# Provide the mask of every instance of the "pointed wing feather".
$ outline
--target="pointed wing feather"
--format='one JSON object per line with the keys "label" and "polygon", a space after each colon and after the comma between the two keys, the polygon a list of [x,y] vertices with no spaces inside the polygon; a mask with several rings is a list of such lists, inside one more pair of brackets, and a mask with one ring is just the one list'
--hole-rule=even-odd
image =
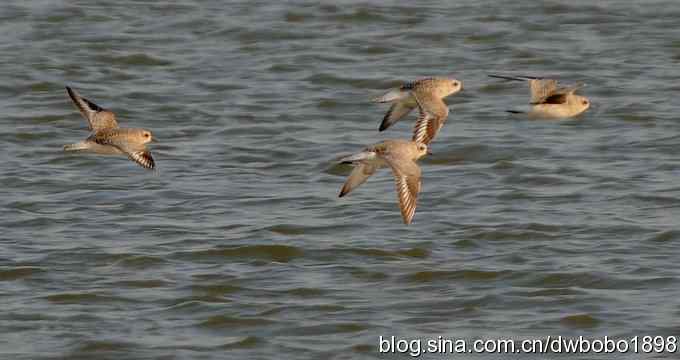
{"label": "pointed wing feather", "polygon": [[155,162],[149,151],[145,148],[144,150],[141,150],[127,153],[129,159],[134,161],[141,166],[147,169],[153,169],[155,166]]}
{"label": "pointed wing feather", "polygon": [[417,204],[417,197],[420,191],[421,185],[421,172],[419,167],[414,161],[401,158],[395,160],[389,156],[385,158],[392,169],[396,184],[396,189],[399,201],[400,208],[403,220],[405,224],[410,224],[414,216]]}
{"label": "pointed wing feather", "polygon": [[413,107],[409,106],[407,102],[403,101],[396,101],[390,108],[384,117],[382,123],[380,124],[379,131],[384,131],[399,120],[408,114],[413,110]]}
{"label": "pointed wing feather", "polygon": [[118,126],[114,113],[101,107],[85,98],[81,97],[77,92],[69,87],[66,87],[67,93],[73,102],[88,122],[90,131],[98,131],[104,129],[117,128]]}
{"label": "pointed wing feather", "polygon": [[398,196],[402,217],[405,224],[410,224],[415,214],[417,203],[417,196],[418,192],[414,192],[413,188],[420,188],[420,180],[415,180],[414,178],[404,177],[395,177]]}
{"label": "pointed wing feather", "polygon": [[375,171],[377,167],[371,164],[367,163],[360,163],[353,169],[348,178],[344,184],[338,197],[343,197],[356,188],[365,182]]}

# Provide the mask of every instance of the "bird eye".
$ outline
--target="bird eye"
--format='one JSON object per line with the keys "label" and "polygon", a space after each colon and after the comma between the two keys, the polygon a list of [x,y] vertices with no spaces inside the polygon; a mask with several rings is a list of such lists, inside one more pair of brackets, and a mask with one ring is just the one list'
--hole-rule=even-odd
{"label": "bird eye", "polygon": [[583,100],[582,103],[583,105],[587,105],[588,103],[588,101],[587,100]]}
{"label": "bird eye", "polygon": [[459,85],[460,84],[456,81],[454,81],[453,84],[455,87],[458,87]]}
{"label": "bird eye", "polygon": [[144,136],[148,138],[150,135],[149,133],[145,133]]}

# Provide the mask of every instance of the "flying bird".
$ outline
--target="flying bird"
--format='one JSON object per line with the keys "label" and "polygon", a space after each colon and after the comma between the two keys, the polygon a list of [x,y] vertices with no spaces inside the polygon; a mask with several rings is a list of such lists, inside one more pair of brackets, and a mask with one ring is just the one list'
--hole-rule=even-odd
{"label": "flying bird", "polygon": [[412,140],[421,143],[429,145],[447,119],[450,110],[443,99],[460,91],[463,86],[461,81],[451,78],[425,78],[405,83],[399,87],[392,89],[383,95],[374,99],[374,102],[383,103],[388,102],[392,104],[379,127],[379,131],[383,131],[411,112],[414,108],[419,107],[419,116],[414,127]]}
{"label": "flying bird", "polygon": [[[561,87],[556,80],[551,79],[527,76],[510,76],[491,74],[490,77],[516,81],[528,81],[530,89],[530,100],[531,108],[527,113],[528,117],[534,119],[560,119],[574,117],[586,111],[590,106],[590,102],[588,98],[575,94],[576,90],[586,85],[582,83],[570,86]],[[522,111],[508,110],[512,113],[523,113]]]}
{"label": "flying bird", "polygon": [[343,197],[362,184],[378,169],[389,166],[392,170],[396,183],[396,188],[402,217],[405,224],[410,224],[415,213],[418,194],[421,188],[421,171],[416,161],[429,152],[426,144],[405,140],[386,140],[380,143],[370,146],[361,152],[340,159],[341,163],[355,165],[339,193],[339,197]]}
{"label": "flying bird", "polygon": [[150,142],[157,141],[149,130],[138,128],[120,128],[117,122],[115,114],[111,111],[103,108],[89,100],[80,96],[73,88],[66,87],[67,92],[71,99],[88,123],[91,133],[85,140],[64,146],[64,151],[79,151],[103,154],[123,154],[144,168],[153,169],[156,165],[146,145]]}

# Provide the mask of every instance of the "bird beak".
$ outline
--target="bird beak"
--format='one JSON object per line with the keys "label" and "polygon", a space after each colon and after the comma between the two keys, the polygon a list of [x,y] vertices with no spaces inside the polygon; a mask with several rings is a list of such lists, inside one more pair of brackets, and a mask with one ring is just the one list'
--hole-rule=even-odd
{"label": "bird beak", "polygon": [[426,152],[427,155],[432,155],[432,152],[429,148]]}
{"label": "bird beak", "polygon": [[151,142],[156,142],[156,143],[160,141],[155,137],[152,137]]}

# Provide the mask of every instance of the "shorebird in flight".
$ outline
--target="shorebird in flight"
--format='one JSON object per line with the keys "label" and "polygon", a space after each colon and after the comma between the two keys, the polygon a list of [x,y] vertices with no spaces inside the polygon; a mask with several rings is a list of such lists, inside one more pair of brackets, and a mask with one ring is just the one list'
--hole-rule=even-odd
{"label": "shorebird in flight", "polygon": [[421,171],[416,161],[429,152],[426,144],[405,140],[386,140],[380,143],[370,146],[361,152],[341,159],[340,163],[353,164],[354,168],[339,193],[339,197],[343,197],[366,181],[377,169],[388,166],[391,168],[395,179],[400,208],[404,224],[410,224],[415,213],[418,194],[421,188]]}
{"label": "shorebird in flight", "polygon": [[152,170],[156,165],[146,144],[156,140],[149,130],[138,128],[120,128],[112,111],[105,109],[82,97],[73,89],[66,87],[67,92],[73,102],[88,122],[91,133],[86,139],[77,143],[63,146],[65,151],[79,151],[103,154],[124,154],[131,160],[143,167]]}
{"label": "shorebird in flight", "polygon": [[[516,81],[525,81],[529,82],[531,99],[530,100],[531,108],[527,113],[528,117],[534,119],[560,119],[574,117],[586,111],[590,106],[590,102],[588,98],[576,94],[574,92],[585,85],[582,83],[565,87],[558,87],[558,82],[553,79],[525,76],[510,76],[491,74],[490,77]],[[521,111],[508,110],[512,113],[524,113]]]}
{"label": "shorebird in flight", "polygon": [[392,104],[383,119],[378,131],[383,131],[411,112],[414,108],[419,107],[419,116],[414,127],[412,140],[421,143],[429,145],[447,119],[450,110],[443,99],[460,91],[463,86],[461,81],[451,78],[426,78],[406,83],[389,91],[380,97],[373,99],[374,102],[384,103],[388,101]]}

